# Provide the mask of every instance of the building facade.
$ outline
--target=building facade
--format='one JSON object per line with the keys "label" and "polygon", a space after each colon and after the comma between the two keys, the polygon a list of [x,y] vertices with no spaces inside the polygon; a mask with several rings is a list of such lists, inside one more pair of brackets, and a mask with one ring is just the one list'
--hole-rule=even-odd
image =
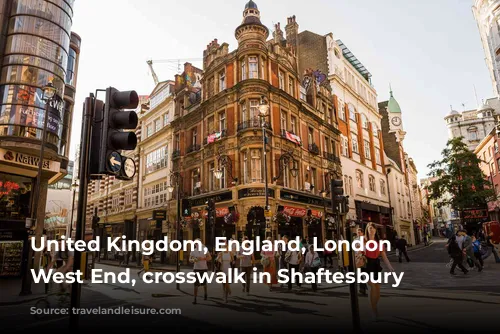
{"label": "building facade", "polygon": [[463,141],[467,144],[469,149],[473,151],[481,141],[484,137],[485,138],[496,125],[496,117],[499,113],[500,109],[500,101],[496,98],[491,98],[476,109],[459,112],[452,109],[444,119],[448,128],[448,136],[450,139],[460,137],[464,137]]}
{"label": "building facade", "polygon": [[475,0],[472,9],[473,13],[478,26],[479,32],[485,55],[485,61],[489,71],[492,83],[493,92],[498,98],[500,90],[500,9],[500,0]]}
{"label": "building facade", "polygon": [[393,209],[392,216],[393,225],[398,236],[405,237],[409,244],[415,244],[414,217],[412,207],[412,202],[410,184],[410,177],[408,169],[408,158],[403,146],[406,133],[403,127],[402,112],[399,104],[395,98],[391,89],[389,101],[379,102],[379,112],[382,116],[382,134],[384,145],[384,150],[387,157],[386,166],[387,177],[389,186],[390,202]]}
{"label": "building facade", "polygon": [[[348,219],[356,222],[362,226],[369,222],[375,223],[381,235],[391,239],[394,234],[394,227],[392,222],[385,165],[384,146],[381,124],[382,117],[378,111],[377,102],[377,93],[371,83],[371,75],[368,71],[341,40],[335,38],[333,34],[321,35],[308,31],[304,31],[297,34],[297,46],[299,57],[299,67],[319,69],[314,73],[320,80],[324,80],[331,88],[334,101],[334,108],[339,124],[341,148],[341,160],[345,193],[349,198],[351,210],[348,214]],[[292,28],[296,25],[295,18],[292,18]]]}
{"label": "building facade", "polygon": [[[182,176],[182,196],[191,202],[193,216],[182,219],[184,238],[200,237],[208,245],[212,244],[211,226],[206,223],[205,214],[206,202],[210,199],[216,200],[215,235],[236,238],[246,235],[250,238],[270,236],[276,239],[283,235],[324,238],[331,231],[322,217],[332,203],[320,195],[328,190],[331,178],[341,178],[340,158],[340,139],[331,88],[315,77],[312,71],[299,72],[297,50],[294,46],[298,32],[290,18],[286,29],[286,38],[277,23],[273,38],[268,40],[269,30],[260,22],[260,12],[252,0],[245,6],[242,23],[234,32],[239,46],[230,53],[227,44],[213,40],[204,52],[203,76],[201,80],[202,94],[193,83],[199,75],[196,69],[183,73],[183,79],[176,78],[176,99],[173,126],[174,145],[173,170]],[[266,180],[268,184],[268,196],[271,219],[265,217]],[[266,119],[259,118],[260,104],[268,106],[269,113]],[[177,201],[172,201],[169,220],[175,217],[174,205]],[[266,138],[264,146],[263,132]]]}
{"label": "building facade", "polygon": [[[138,144],[139,154],[139,186],[137,216],[138,224],[137,240],[158,240],[164,236],[175,237],[174,230],[168,219],[159,224],[153,219],[154,210],[167,210],[171,195],[168,189],[172,163],[171,158],[173,149],[171,124],[174,116],[174,81],[165,81],[158,84],[150,95],[146,106],[139,114],[141,133],[141,139]],[[168,254],[154,254],[162,263],[168,258]]]}
{"label": "building facade", "polygon": [[46,207],[45,228],[47,238],[56,239],[63,235],[67,235],[68,225],[71,218],[71,211],[73,206],[72,197],[72,183],[73,179],[74,163],[73,161],[69,161],[67,173],[64,178],[53,184],[48,186],[48,190]]}
{"label": "building facade", "polygon": [[423,241],[423,235],[428,232],[429,228],[427,221],[424,220],[424,217],[421,199],[422,199],[421,191],[418,180],[418,171],[415,164],[413,159],[409,158],[407,154],[405,154],[406,168],[408,176],[409,198],[411,206],[411,212],[413,219],[413,225],[415,240],[415,244],[418,244]]}
{"label": "building facade", "polygon": [[[23,0],[5,0],[0,2],[0,56],[3,67],[0,76],[0,180],[5,194],[0,201],[0,228],[2,239],[16,240],[16,243],[9,243],[8,247],[15,247],[18,260],[8,263],[20,263],[17,267],[0,266],[0,276],[21,276],[21,263],[26,264],[28,235],[26,218],[35,218],[39,222],[44,222],[48,183],[52,184],[63,178],[68,172],[69,161],[68,156],[72,117],[72,100],[75,91],[81,39],[71,31],[74,0],[45,1]],[[42,163],[41,188],[33,190],[38,172],[38,165],[42,138],[45,133],[46,140],[45,151]],[[50,83],[56,88],[56,94],[47,107],[43,96],[43,87]],[[36,224],[35,238],[39,241],[43,231],[44,223]],[[46,110],[48,113],[47,131],[43,131]],[[35,258],[35,267],[39,262],[39,253]],[[2,252],[6,248],[2,245]]]}
{"label": "building facade", "polygon": [[499,140],[497,130],[492,130],[479,144],[474,151],[475,153],[481,161],[480,167],[485,176],[488,178],[493,187],[496,198],[488,203],[488,219],[496,221],[500,221],[500,202],[499,198],[500,194],[500,163]]}

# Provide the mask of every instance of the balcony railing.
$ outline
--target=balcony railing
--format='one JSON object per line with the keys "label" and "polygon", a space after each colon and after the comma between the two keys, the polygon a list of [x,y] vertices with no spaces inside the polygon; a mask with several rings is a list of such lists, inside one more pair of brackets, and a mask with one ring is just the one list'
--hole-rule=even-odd
{"label": "balcony railing", "polygon": [[332,162],[336,162],[340,163],[340,158],[338,157],[333,153],[324,152],[323,154],[324,158],[325,158],[330,161]]}
{"label": "balcony railing", "polygon": [[189,154],[190,153],[199,151],[201,148],[201,146],[197,144],[189,146],[186,152],[186,154]]}
{"label": "balcony railing", "polygon": [[180,150],[174,150],[172,153],[172,159],[175,159],[181,156],[181,154]]}
{"label": "balcony railing", "polygon": [[317,145],[313,143],[314,144],[309,144],[308,147],[309,152],[313,153],[311,154],[319,155],[320,151],[318,146]]}
{"label": "balcony railing", "polygon": [[[261,118],[253,118],[253,119],[239,123],[237,129],[238,132],[248,129],[257,129],[262,127],[262,123],[260,119]],[[265,122],[263,126],[267,129],[272,130],[271,126],[269,122]]]}

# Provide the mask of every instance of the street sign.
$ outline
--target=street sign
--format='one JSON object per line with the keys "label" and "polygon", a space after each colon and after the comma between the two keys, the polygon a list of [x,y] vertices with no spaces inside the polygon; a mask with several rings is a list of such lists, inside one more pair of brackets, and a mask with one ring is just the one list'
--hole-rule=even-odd
{"label": "street sign", "polygon": [[270,210],[265,210],[265,217],[272,217],[272,214]]}
{"label": "street sign", "polygon": [[154,210],[152,219],[155,220],[166,220],[166,210]]}
{"label": "street sign", "polygon": [[116,174],[121,170],[121,166],[122,164],[121,159],[121,155],[117,152],[114,151],[110,153],[108,157],[108,164],[110,171]]}
{"label": "street sign", "polygon": [[133,178],[136,172],[136,166],[134,160],[130,158],[126,158],[124,162],[123,170],[126,177],[131,178]]}

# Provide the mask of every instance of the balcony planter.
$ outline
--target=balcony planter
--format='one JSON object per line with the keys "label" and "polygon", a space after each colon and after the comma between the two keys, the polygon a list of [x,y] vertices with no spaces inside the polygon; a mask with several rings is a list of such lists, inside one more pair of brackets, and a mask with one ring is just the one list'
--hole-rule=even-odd
{"label": "balcony planter", "polygon": [[274,215],[273,220],[273,222],[277,223],[280,225],[289,225],[289,223],[291,219],[292,218],[285,213],[283,212],[278,212]]}
{"label": "balcony planter", "polygon": [[224,216],[224,222],[227,224],[235,224],[239,219],[239,214],[236,212],[230,212]]}
{"label": "balcony planter", "polygon": [[320,224],[320,220],[318,218],[311,216],[307,216],[305,219],[305,223],[309,226],[314,226]]}
{"label": "balcony planter", "polygon": [[316,144],[312,143],[314,144],[309,144],[308,148],[309,152],[313,153],[311,154],[319,155],[320,151],[319,153],[319,148]]}

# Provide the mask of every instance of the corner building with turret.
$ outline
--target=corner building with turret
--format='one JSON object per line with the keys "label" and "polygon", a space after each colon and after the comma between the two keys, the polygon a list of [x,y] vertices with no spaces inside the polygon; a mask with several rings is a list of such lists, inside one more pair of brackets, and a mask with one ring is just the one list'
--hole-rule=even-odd
{"label": "corner building with turret", "polygon": [[[249,1],[244,8],[242,22],[234,32],[239,46],[230,53],[228,44],[213,40],[204,51],[203,72],[186,63],[184,72],[176,78],[176,106],[173,123],[173,142],[172,169],[182,176],[181,197],[189,199],[192,207],[191,216],[182,218],[183,239],[201,238],[208,246],[213,242],[212,229],[206,216],[206,204],[209,199],[216,199],[215,237],[239,238],[245,235],[250,238],[271,236],[275,239],[283,235],[308,237],[331,238],[333,233],[333,218],[329,218],[331,205],[327,192],[331,178],[342,178],[340,159],[340,136],[330,85],[321,83],[311,70],[299,71],[297,54],[289,39],[297,38],[293,33],[284,35],[278,23],[275,27],[275,32],[270,39],[268,28],[261,23],[261,14],[255,2]],[[268,197],[270,213],[265,214],[265,188],[266,176],[263,170],[267,170]],[[169,222],[176,222],[175,199],[169,206]],[[262,118],[259,111],[261,104],[268,105],[268,117]],[[263,134],[264,130],[267,138],[264,146]]]}

